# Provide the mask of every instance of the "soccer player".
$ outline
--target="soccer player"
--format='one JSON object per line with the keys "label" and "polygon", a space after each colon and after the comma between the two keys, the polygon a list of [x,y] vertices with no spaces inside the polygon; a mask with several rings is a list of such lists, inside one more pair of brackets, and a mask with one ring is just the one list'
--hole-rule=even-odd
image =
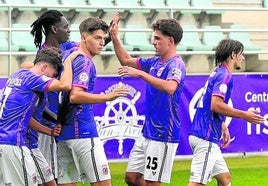
{"label": "soccer player", "polygon": [[[63,124],[61,133],[57,138],[59,174],[58,177],[58,185],[72,186],[81,181],[91,183],[92,186],[111,186],[111,177],[109,168],[103,145],[99,137],[94,118],[93,108],[93,104],[114,100],[118,97],[127,95],[128,91],[125,87],[118,87],[108,94],[99,94],[93,93],[94,84],[96,79],[96,70],[92,58],[101,52],[105,43],[105,38],[109,28],[107,24],[101,19],[94,17],[83,20],[79,27],[81,35],[81,41],[77,50],[81,53],[73,62],[73,81],[71,91],[64,93],[62,99],[61,108],[58,115],[59,123]],[[63,54],[64,58],[77,49],[66,50]]]}
{"label": "soccer player", "polygon": [[[69,38],[71,30],[69,28],[69,24],[66,18],[63,13],[57,10],[49,10],[44,12],[41,16],[34,21],[31,26],[32,28],[31,33],[34,37],[34,42],[36,46],[40,49],[49,47],[53,46],[59,48],[63,51],[70,49],[74,47],[78,47],[80,41],[69,41]],[[58,170],[57,171],[56,145],[54,137],[45,135],[43,134],[39,134],[39,138],[38,143],[39,148],[44,155],[52,169],[55,178],[57,178],[57,174]],[[55,126],[56,122],[54,118],[57,117],[58,109],[58,92],[53,91],[44,96],[44,100],[46,100],[45,106],[46,106],[44,114],[47,114],[47,112],[51,112],[52,117],[44,118],[40,118],[39,122],[46,126],[51,127]],[[105,39],[105,44],[110,43],[110,38],[106,36]],[[43,35],[45,36],[44,41],[43,40]]]}
{"label": "soccer player", "polygon": [[183,29],[177,20],[173,19],[159,19],[152,25],[153,33],[153,39],[152,43],[155,48],[155,56],[150,58],[132,58],[123,47],[118,36],[118,22],[114,19],[112,28],[110,32],[116,55],[123,66],[119,68],[118,74],[122,76],[127,75],[140,78],[147,82],[145,104],[145,120],[141,136],[136,141],[129,157],[125,180],[128,185],[133,185],[137,186],[150,185],[159,186],[163,183],[169,183],[171,175],[173,163],[179,142],[180,134],[180,122],[178,110],[182,91],[184,86],[186,71],[185,65],[182,59],[176,52],[177,45],[181,41],[183,33]]}
{"label": "soccer player", "polygon": [[220,150],[220,140],[223,136],[223,147],[228,146],[230,139],[229,131],[227,127],[224,123],[226,116],[230,117],[243,118],[249,122],[258,124],[264,122],[264,118],[260,116],[258,111],[254,110],[244,111],[228,106],[228,102],[231,96],[233,89],[233,80],[232,73],[236,70],[240,69],[244,60],[245,60],[243,52],[244,47],[242,43],[238,41],[230,39],[221,40],[215,50],[216,67],[209,77],[203,89],[203,92],[196,105],[196,111],[189,134],[189,143],[193,151],[193,157],[191,167],[191,174],[188,186],[200,186],[205,185],[213,178],[215,178],[220,186],[231,186],[231,177],[229,170]]}
{"label": "soccer player", "polygon": [[58,72],[62,66],[62,58],[60,55],[59,51],[49,47],[48,49],[42,50],[36,57],[34,61],[34,66],[28,70],[24,68],[10,76],[4,88],[3,94],[0,100],[0,181],[0,185],[37,185],[36,178],[36,172],[30,152],[25,143],[28,126],[38,98],[38,92],[53,91],[57,91],[61,90],[66,91],[70,90],[72,79],[72,70],[71,65],[72,57],[78,54],[78,52],[70,56],[65,63],[62,78],[59,80],[53,78]]}
{"label": "soccer player", "polygon": [[[69,24],[66,18],[63,13],[57,10],[52,9],[45,12],[33,22],[31,26],[32,28],[31,33],[34,37],[34,42],[36,46],[39,50],[44,48],[51,47],[55,47],[59,48],[63,51],[74,47],[78,47],[79,42],[69,41],[70,31]],[[55,139],[53,136],[49,136],[41,133],[39,133],[37,137],[38,137],[38,147],[43,154],[52,169],[52,172],[56,180],[57,178],[57,172],[58,174],[56,153],[57,149]],[[43,109],[45,114],[49,111],[57,118],[58,106],[58,92],[52,91],[44,94],[43,99],[43,103],[38,104],[46,107],[40,109]],[[35,117],[37,121],[46,126],[52,128],[56,125],[56,121],[51,118],[44,117]],[[44,41],[43,40],[43,35],[45,36]]]}

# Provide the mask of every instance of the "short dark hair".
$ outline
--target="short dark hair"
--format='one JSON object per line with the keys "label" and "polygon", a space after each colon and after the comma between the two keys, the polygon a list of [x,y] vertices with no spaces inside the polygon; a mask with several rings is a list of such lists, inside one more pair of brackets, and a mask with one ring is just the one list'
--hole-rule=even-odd
{"label": "short dark hair", "polygon": [[215,50],[215,58],[216,66],[223,62],[224,61],[230,56],[232,55],[232,51],[233,52],[236,54],[242,53],[244,49],[244,47],[242,43],[236,40],[230,39],[222,39],[218,44]]}
{"label": "short dark hair", "polygon": [[109,27],[106,22],[105,22],[101,19],[97,17],[91,17],[89,18],[88,18],[83,21],[82,22],[79,27],[80,33],[82,34],[84,32],[92,33],[93,31],[101,29],[102,30],[107,33],[109,28]]}
{"label": "short dark hair", "polygon": [[60,72],[63,66],[62,61],[61,50],[59,48],[53,47],[49,47],[47,48],[41,49],[38,54],[37,54],[33,63],[34,63],[34,65],[41,62],[47,63],[53,66],[53,68],[57,70],[57,72]]}
{"label": "short dark hair", "polygon": [[172,18],[168,19],[159,19],[154,23],[153,23],[152,27],[153,31],[158,30],[164,35],[168,36],[173,37],[175,44],[178,44],[181,40],[183,36],[183,30],[180,24],[176,19]]}

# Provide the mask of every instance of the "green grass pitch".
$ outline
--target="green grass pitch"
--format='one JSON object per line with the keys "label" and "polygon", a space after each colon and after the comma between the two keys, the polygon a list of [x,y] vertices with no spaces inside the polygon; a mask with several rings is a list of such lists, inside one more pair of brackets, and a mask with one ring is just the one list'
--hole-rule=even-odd
{"label": "green grass pitch", "polygon": [[[232,177],[232,185],[237,186],[268,186],[268,156],[240,156],[242,157],[229,158],[225,158],[229,167]],[[187,186],[189,177],[189,172],[191,160],[178,160],[174,162],[172,174],[171,183],[169,184],[161,184],[164,186]],[[127,186],[124,182],[124,175],[127,163],[109,163],[112,177],[112,186]],[[213,180],[206,186],[215,186],[217,185],[215,180]],[[76,186],[89,186],[89,184],[79,184]]]}

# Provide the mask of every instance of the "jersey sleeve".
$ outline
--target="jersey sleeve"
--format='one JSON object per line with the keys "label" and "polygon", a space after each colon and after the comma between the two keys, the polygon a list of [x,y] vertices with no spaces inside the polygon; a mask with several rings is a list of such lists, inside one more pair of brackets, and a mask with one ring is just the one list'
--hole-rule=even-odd
{"label": "jersey sleeve", "polygon": [[222,72],[218,73],[215,77],[214,82],[215,82],[213,87],[212,94],[212,95],[217,96],[219,96],[223,98],[224,100],[228,91],[229,92],[228,90],[231,86],[228,85],[231,83],[231,76],[232,78],[231,74],[225,72]]}
{"label": "jersey sleeve", "polygon": [[91,68],[91,64],[89,63],[88,62],[89,59],[84,56],[80,55],[78,57],[77,56],[73,62],[73,86],[82,87],[80,88],[88,89],[89,79],[90,78],[89,76]]}
{"label": "jersey sleeve", "polygon": [[156,57],[152,57],[154,58],[138,58],[137,61],[137,65],[139,69],[148,73],[149,72],[152,65],[155,61],[156,59]]}
{"label": "jersey sleeve", "polygon": [[167,78],[168,79],[174,80],[178,82],[179,83],[185,79],[186,73],[186,69],[184,64],[180,57],[176,58],[175,58],[173,62],[170,64],[168,73]]}

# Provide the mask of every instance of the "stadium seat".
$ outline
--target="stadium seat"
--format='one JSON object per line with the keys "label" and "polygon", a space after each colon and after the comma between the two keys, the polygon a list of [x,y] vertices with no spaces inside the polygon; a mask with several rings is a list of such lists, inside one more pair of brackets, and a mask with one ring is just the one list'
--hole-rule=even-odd
{"label": "stadium seat", "polygon": [[268,7],[268,0],[263,0],[263,7],[266,8]]}
{"label": "stadium seat", "polygon": [[71,29],[70,37],[70,41],[80,42],[81,40],[81,36],[79,30],[79,24],[74,23],[70,25],[70,31]]}
{"label": "stadium seat", "polygon": [[[8,7],[5,7],[1,6],[0,8],[0,12],[7,11],[8,11]],[[5,5],[7,4],[2,1],[0,1],[0,5]]]}
{"label": "stadium seat", "polygon": [[79,31],[71,31],[70,36],[70,41],[80,42],[81,40],[81,36]]}
{"label": "stadium seat", "polygon": [[[228,34],[228,38],[237,40],[241,42],[244,46],[244,50],[247,51],[247,50],[250,51],[255,51],[262,50],[262,48],[260,46],[254,45],[251,43],[249,33],[245,31],[246,32],[234,31],[230,31]],[[229,27],[232,29],[249,29],[244,25],[234,24]]]}
{"label": "stadium seat", "polygon": [[131,7],[139,7],[141,6],[138,2],[137,0],[115,0],[115,5],[119,7],[121,6],[124,7],[130,7],[124,11],[129,11],[131,13],[148,13],[151,11],[148,9],[131,9]]}
{"label": "stadium seat", "polygon": [[66,9],[62,9],[62,11],[76,10],[74,11],[79,12],[89,12],[88,9],[84,8],[85,9],[81,8],[74,8],[77,7],[81,6],[80,7],[82,6],[83,8],[86,4],[85,0],[60,0],[61,4],[64,5],[68,6],[72,6],[72,8]]}
{"label": "stadium seat", "polygon": [[[111,42],[110,42],[102,49],[105,51],[114,51],[113,43]],[[128,51],[133,51],[133,49],[134,47],[130,45],[127,45],[123,44],[123,48]]]}
{"label": "stadium seat", "polygon": [[198,14],[201,12],[198,10],[181,10],[181,8],[189,8],[191,7],[189,3],[189,0],[166,0],[166,6],[174,8],[176,8],[176,11],[178,11],[182,14]]}
{"label": "stadium seat", "polygon": [[18,10],[21,11],[40,11],[41,9],[42,8],[34,7],[27,7],[27,5],[32,5],[32,2],[29,0],[5,0],[6,4],[21,5],[25,5],[25,7],[19,7]]}
{"label": "stadium seat", "polygon": [[[18,46],[19,50],[22,51],[36,51],[37,49],[35,45],[34,44],[34,39],[32,35],[31,35],[29,30],[25,31],[21,30],[13,30],[11,33],[11,41],[12,45]],[[13,24],[12,27],[14,29],[25,29],[30,28],[30,25],[26,24],[21,24],[17,23],[19,24]]]}
{"label": "stadium seat", "polygon": [[222,40],[224,37],[224,35],[222,31],[221,30],[221,26],[215,25],[207,25],[209,26],[205,26],[204,29],[211,29],[216,31],[207,31],[203,32],[202,39],[203,44],[208,45],[206,46],[211,46],[214,51],[220,40]]}
{"label": "stadium seat", "polygon": [[[88,4],[93,6],[94,8],[94,6],[98,7],[102,7],[104,8],[92,9],[88,9],[89,12],[97,12],[97,10],[103,10],[105,12],[120,12],[120,10],[117,10],[115,6],[112,1],[113,0],[88,0]],[[105,7],[113,7],[114,5],[115,9],[105,9]]]}
{"label": "stadium seat", "polygon": [[181,45],[180,42],[177,46],[177,51],[187,51],[187,46],[183,45]]}
{"label": "stadium seat", "polygon": [[33,2],[32,0],[33,4],[38,5],[53,5],[51,6],[55,5],[59,5],[59,1],[57,0],[33,0]]}
{"label": "stadium seat", "polygon": [[[55,6],[59,5],[59,1],[57,0],[32,0],[32,3],[35,5],[43,6],[45,6],[40,9],[42,10],[38,13],[43,13],[41,12],[48,10],[48,9],[52,9],[54,8],[50,8],[44,7],[46,6],[49,5],[53,5],[51,6],[57,5]],[[62,9],[59,9],[59,11],[62,11]]]}
{"label": "stadium seat", "polygon": [[[166,7],[165,4],[163,0],[141,0],[140,3],[141,1],[141,6],[149,7],[147,8],[149,9],[153,9],[157,7]],[[167,9],[154,9],[158,12],[169,12],[169,10]]]}
{"label": "stadium seat", "polygon": [[[198,32],[194,31],[186,31],[184,30],[183,37],[180,43],[182,46],[186,46],[187,48],[187,50],[194,51],[212,51],[212,46],[203,45],[200,40]],[[187,25],[183,26],[183,29],[196,29],[197,28],[193,25]]]}
{"label": "stadium seat", "polygon": [[[191,6],[196,7],[204,7],[213,8],[214,6],[212,0],[190,0],[190,2]],[[217,10],[205,10],[205,13],[210,14],[221,14],[225,11]]]}
{"label": "stadium seat", "polygon": [[[8,40],[6,36],[6,32],[2,31],[0,31],[0,41],[1,45],[0,50],[2,52],[6,52],[8,51],[8,47],[9,45]],[[17,51],[19,50],[18,46],[11,45],[11,51]]]}
{"label": "stadium seat", "polygon": [[[128,31],[126,32],[125,33],[123,39],[123,44],[125,45],[129,45],[133,46],[133,50],[142,51],[150,51],[154,50],[154,46],[150,43],[146,32]],[[145,27],[142,25],[127,25],[126,28],[131,29],[141,29]]]}

